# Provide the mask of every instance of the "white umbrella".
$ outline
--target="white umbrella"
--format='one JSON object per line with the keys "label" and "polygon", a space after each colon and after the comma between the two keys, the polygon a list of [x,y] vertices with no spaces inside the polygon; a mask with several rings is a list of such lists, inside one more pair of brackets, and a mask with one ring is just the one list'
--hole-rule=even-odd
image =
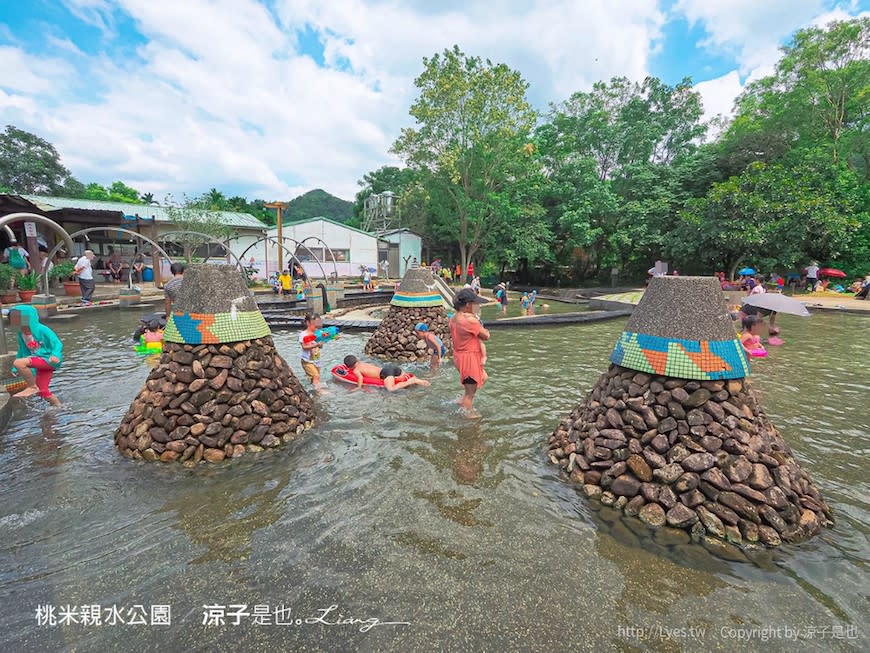
{"label": "white umbrella", "polygon": [[784,313],[804,317],[810,316],[809,312],[804,305],[804,304],[792,298],[779,293],[763,293],[749,296],[743,299],[743,305],[764,309],[779,313]]}

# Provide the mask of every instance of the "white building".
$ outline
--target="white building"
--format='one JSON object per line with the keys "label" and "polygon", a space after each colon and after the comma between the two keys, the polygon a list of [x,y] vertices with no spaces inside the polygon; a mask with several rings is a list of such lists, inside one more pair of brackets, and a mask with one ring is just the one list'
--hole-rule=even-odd
{"label": "white building", "polygon": [[408,228],[400,228],[377,233],[378,237],[382,242],[380,260],[387,259],[389,262],[389,269],[392,274],[403,277],[407,269],[412,266],[416,259],[417,265],[422,264],[422,237]]}
{"label": "white building", "polygon": [[[349,277],[360,276],[360,266],[377,269],[378,259],[378,238],[371,234],[324,217],[316,217],[292,223],[284,223],[282,230],[285,248],[283,252],[284,267],[288,268],[293,254],[300,262],[310,278],[321,278],[332,275],[337,272],[338,276]],[[277,272],[277,226],[267,230],[270,240],[268,250],[258,254],[255,259],[268,259],[268,273]]]}

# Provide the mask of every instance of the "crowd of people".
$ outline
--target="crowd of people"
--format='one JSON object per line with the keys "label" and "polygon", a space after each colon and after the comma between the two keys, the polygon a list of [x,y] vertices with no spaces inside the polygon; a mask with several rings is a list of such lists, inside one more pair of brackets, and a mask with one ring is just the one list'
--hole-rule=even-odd
{"label": "crowd of people", "polygon": [[[479,417],[472,407],[478,389],[486,383],[488,376],[484,369],[487,359],[485,341],[490,338],[490,333],[483,325],[479,312],[479,306],[487,301],[470,288],[462,288],[456,295],[454,304],[455,312],[449,323],[450,332],[453,345],[453,359],[464,392],[457,402],[467,417]],[[361,360],[356,355],[346,355],[343,361],[345,372],[353,372],[353,380],[359,390],[372,381],[382,386],[389,392],[415,386],[429,387],[430,382],[405,371],[396,364],[379,365]],[[321,380],[321,356],[325,342],[317,336],[323,330],[322,317],[315,313],[309,313],[305,318],[305,328],[298,336],[302,370],[314,389],[322,393],[325,388]],[[447,348],[439,337],[430,331],[426,323],[421,322],[414,326],[414,336],[423,341],[429,354],[431,371],[437,372],[447,353]]]}
{"label": "crowd of people", "polygon": [[[454,311],[449,323],[453,347],[453,359],[463,390],[458,403],[467,416],[478,417],[472,405],[478,389],[486,383],[488,376],[484,368],[487,361],[486,342],[491,337],[480,317],[480,305],[488,302],[480,296],[480,278],[475,276],[455,294]],[[27,397],[37,394],[54,405],[61,403],[48,389],[52,376],[62,363],[62,343],[53,331],[39,321],[38,313],[31,305],[13,307],[9,312],[10,324],[18,329],[18,351],[13,367],[26,387],[14,396]],[[744,303],[735,307],[733,316],[741,326],[740,340],[747,356],[758,357],[767,355],[760,336],[767,318],[768,345],[782,345],[776,323],[776,312]],[[388,392],[415,386],[428,386],[429,382],[405,371],[393,364],[378,366],[351,355],[344,358],[344,365],[356,375],[357,386],[361,388],[368,379],[378,379]],[[305,317],[306,329],[299,334],[300,360],[304,374],[317,391],[322,391],[320,364],[324,341],[314,335],[322,330],[322,318],[312,313]],[[750,297],[772,291],[781,293],[787,281],[774,273],[767,280],[761,275],[743,275],[734,287],[728,287],[723,273],[716,273],[724,289],[742,290]],[[437,371],[448,353],[444,343],[422,321],[413,328],[413,336],[424,342],[432,371]],[[74,274],[79,280],[83,304],[90,305],[94,289],[93,270],[94,252],[86,249],[76,262]],[[304,296],[304,273],[296,265],[292,275],[289,268],[274,276],[273,289],[280,295],[296,293]],[[170,270],[173,277],[164,285],[164,307],[166,316],[170,315],[183,281],[185,265],[173,262]],[[508,290],[503,281],[492,289],[503,314],[507,312]],[[534,315],[537,292],[522,293],[521,305],[525,315]],[[864,279],[856,281],[852,287],[858,297],[867,299],[870,288],[870,272]],[[819,275],[818,263],[814,262],[806,270],[806,285],[810,290],[817,286]],[[145,327],[142,336],[158,343],[162,337],[162,326]],[[3,252],[9,258],[18,258],[13,254]],[[25,254],[19,252],[18,256],[27,261]],[[110,258],[110,269],[117,269]],[[142,267],[145,260],[139,255]]]}
{"label": "crowd of people", "polygon": [[773,270],[767,277],[752,270],[747,270],[748,274],[742,274],[734,281],[727,278],[724,272],[716,272],[715,275],[720,281],[722,289],[728,291],[736,291],[741,290],[749,292],[777,291],[782,292],[788,287],[793,291],[804,290],[810,293],[829,291],[845,294],[852,294],[859,299],[866,299],[870,290],[870,271],[862,278],[855,278],[851,284],[847,285],[843,282],[838,283],[835,278],[843,279],[846,275],[840,271],[819,267],[818,261],[811,261],[809,265],[799,273],[787,273],[785,277]]}

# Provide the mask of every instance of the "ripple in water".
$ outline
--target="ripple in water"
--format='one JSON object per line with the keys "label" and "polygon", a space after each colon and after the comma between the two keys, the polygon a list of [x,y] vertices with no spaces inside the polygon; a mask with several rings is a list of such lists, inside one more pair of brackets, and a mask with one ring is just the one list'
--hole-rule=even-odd
{"label": "ripple in water", "polygon": [[[292,446],[216,467],[136,464],[117,455],[111,435],[149,372],[144,360],[133,355],[129,338],[138,316],[102,310],[57,328],[65,344],[66,361],[53,386],[65,408],[48,412],[37,402],[16,406],[11,427],[0,442],[0,499],[2,503],[0,557],[0,641],[4,650],[255,649],[267,645],[296,650],[417,650],[496,649],[629,648],[649,645],[628,637],[618,626],[706,627],[706,638],[685,648],[714,648],[722,626],[866,626],[867,590],[870,585],[870,488],[863,472],[870,408],[865,346],[853,334],[866,332],[866,318],[835,315],[780,319],[787,344],[752,366],[767,411],[836,512],[837,527],[803,546],[751,554],[741,562],[716,558],[678,533],[656,532],[582,497],[542,455],[548,434],[597,381],[623,322],[572,327],[495,331],[488,347],[490,380],[475,402],[484,419],[470,424],[455,412],[459,378],[449,365],[431,378],[432,388],[389,394],[334,385],[319,400],[319,425]],[[363,634],[352,628],[201,627],[204,603],[291,604],[300,615],[337,603],[345,614],[411,622],[411,627],[382,627]],[[33,611],[42,603],[122,605],[171,603],[172,627],[37,627]],[[324,348],[324,369],[363,349],[366,334],[347,334]],[[856,650],[867,647],[867,632],[858,639],[802,640],[801,648]],[[277,333],[275,343],[298,375],[301,371],[294,333]],[[768,645],[785,650],[786,642],[771,640]]]}

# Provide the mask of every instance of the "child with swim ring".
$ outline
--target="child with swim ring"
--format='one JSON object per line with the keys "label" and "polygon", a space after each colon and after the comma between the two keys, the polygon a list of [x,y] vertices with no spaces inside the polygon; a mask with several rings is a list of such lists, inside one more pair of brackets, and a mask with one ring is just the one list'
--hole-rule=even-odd
{"label": "child with swim ring", "polygon": [[741,343],[747,355],[754,357],[767,357],[767,352],[761,342],[760,336],[756,333],[760,328],[763,323],[762,319],[755,315],[746,315],[742,321],[742,325],[743,331],[741,337]]}
{"label": "child with swim ring", "polygon": [[348,371],[353,372],[357,380],[357,389],[361,389],[367,379],[380,379],[383,383],[383,387],[389,392],[415,385],[430,386],[429,382],[402,371],[400,367],[394,364],[388,364],[381,368],[370,363],[359,361],[356,356],[349,355],[344,358],[344,364]]}
{"label": "child with swim ring", "polygon": [[163,331],[156,320],[152,320],[147,326],[145,331],[142,336],[143,343],[154,345],[154,343],[162,343],[163,337]]}
{"label": "child with swim ring", "polygon": [[41,324],[36,309],[28,304],[11,308],[9,314],[10,325],[18,327],[18,346],[17,357],[13,363],[14,370],[27,384],[26,388],[13,396],[23,398],[38,394],[54,406],[60,406],[60,400],[50,392],[49,386],[53,373],[61,366],[63,345],[55,333],[49,328]]}
{"label": "child with swim ring", "polygon": [[439,368],[447,349],[440,337],[429,331],[428,326],[421,322],[414,327],[414,332],[418,339],[422,339],[426,343],[427,351],[431,352],[430,363],[430,368],[436,372]]}

